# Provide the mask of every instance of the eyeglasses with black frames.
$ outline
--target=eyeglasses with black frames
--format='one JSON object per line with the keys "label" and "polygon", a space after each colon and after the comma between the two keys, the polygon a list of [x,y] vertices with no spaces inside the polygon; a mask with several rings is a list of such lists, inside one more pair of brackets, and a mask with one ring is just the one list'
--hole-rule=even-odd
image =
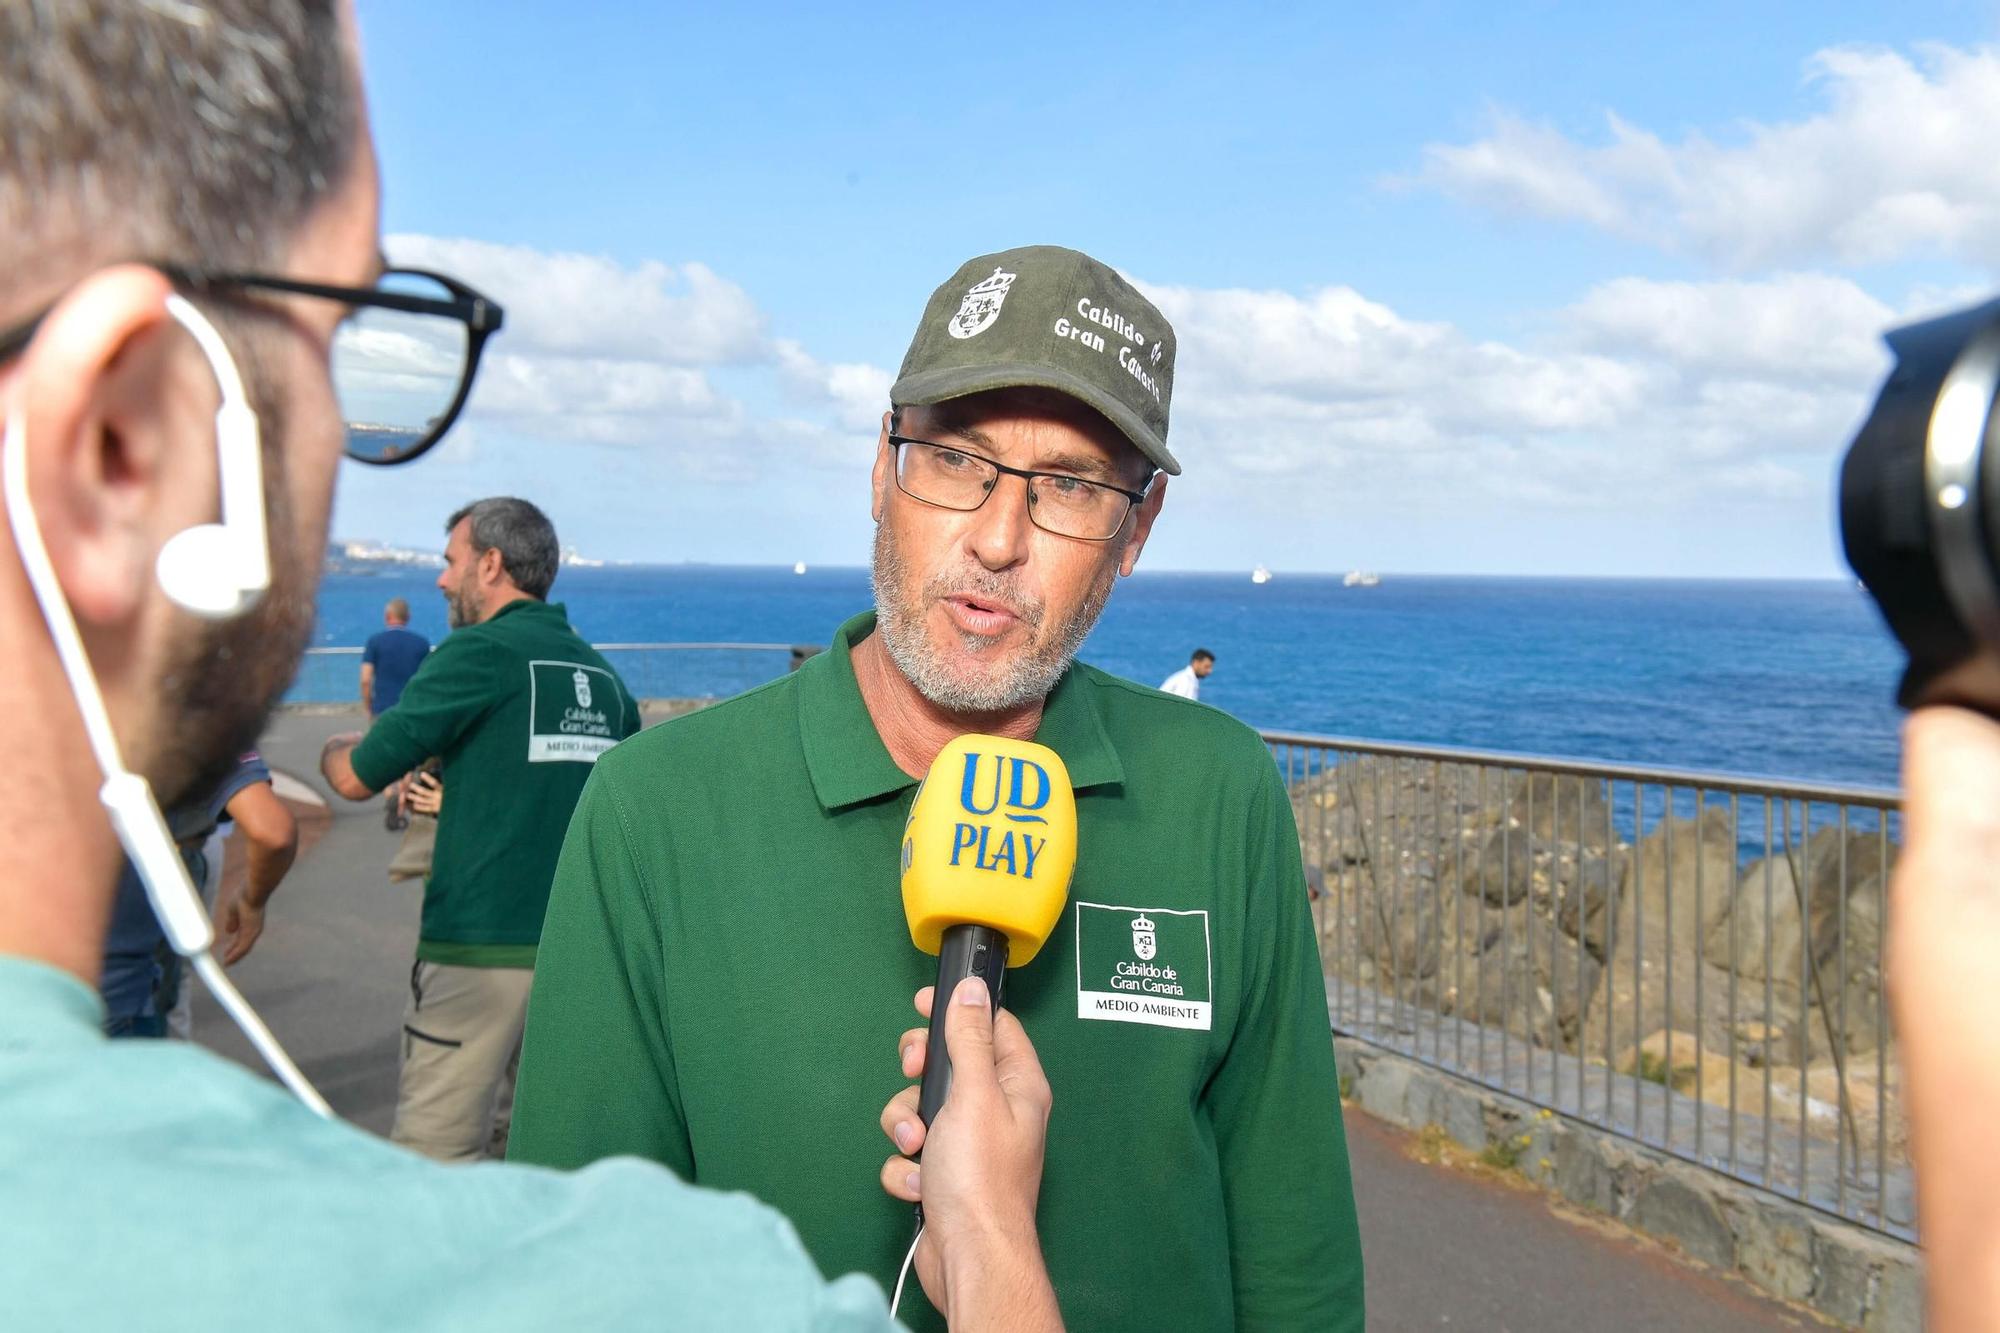
{"label": "eyeglasses with black frames", "polygon": [[[269,293],[337,301],[352,308],[335,337],[331,363],[332,382],[345,427],[347,456],[368,465],[402,464],[423,455],[449,430],[466,403],[486,340],[504,324],[504,308],[471,287],[449,276],[421,269],[390,269],[370,289],[315,283],[259,274],[218,272],[165,263],[152,265],[193,297],[209,294]],[[0,334],[0,363],[24,351],[48,311]]]}
{"label": "eyeglasses with black frames", "polygon": [[1053,534],[1080,540],[1102,542],[1116,536],[1132,508],[1146,498],[1147,490],[1135,491],[1069,474],[1016,469],[965,449],[892,434],[887,439],[896,452],[894,471],[899,490],[925,503],[960,511],[978,510],[994,491],[1002,474],[1020,477],[1026,482],[1029,516],[1036,526]]}

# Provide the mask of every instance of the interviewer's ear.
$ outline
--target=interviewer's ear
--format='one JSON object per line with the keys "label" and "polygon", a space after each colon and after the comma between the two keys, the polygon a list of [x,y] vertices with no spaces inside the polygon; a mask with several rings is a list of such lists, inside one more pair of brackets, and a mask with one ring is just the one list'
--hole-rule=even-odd
{"label": "interviewer's ear", "polygon": [[130,619],[154,591],[154,563],[162,543],[177,530],[214,517],[215,457],[213,417],[219,394],[205,360],[165,310],[170,284],[161,273],[140,265],[122,265],[95,272],[72,288],[44,318],[7,388],[8,406],[21,412],[29,489],[52,564],[75,614],[84,626],[113,624]]}

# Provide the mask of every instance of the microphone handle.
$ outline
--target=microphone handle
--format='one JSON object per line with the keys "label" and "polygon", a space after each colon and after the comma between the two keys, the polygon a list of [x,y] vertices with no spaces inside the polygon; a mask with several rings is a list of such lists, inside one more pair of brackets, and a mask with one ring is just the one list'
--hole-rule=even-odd
{"label": "microphone handle", "polygon": [[945,1039],[946,1017],[951,998],[961,980],[976,974],[984,979],[995,1014],[1000,1004],[1008,950],[1007,938],[1002,932],[983,925],[961,924],[948,927],[942,933],[937,981],[930,1024],[926,1066],[920,1092],[920,1117],[928,1127],[948,1096],[951,1079],[951,1062]]}

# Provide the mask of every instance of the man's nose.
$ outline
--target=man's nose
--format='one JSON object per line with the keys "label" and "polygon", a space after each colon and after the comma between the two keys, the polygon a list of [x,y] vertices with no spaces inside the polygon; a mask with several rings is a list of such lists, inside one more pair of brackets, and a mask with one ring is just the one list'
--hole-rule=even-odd
{"label": "man's nose", "polygon": [[984,567],[996,571],[1014,566],[1026,558],[1033,528],[1027,479],[1002,474],[983,505],[972,515],[973,521],[967,540],[972,552]]}

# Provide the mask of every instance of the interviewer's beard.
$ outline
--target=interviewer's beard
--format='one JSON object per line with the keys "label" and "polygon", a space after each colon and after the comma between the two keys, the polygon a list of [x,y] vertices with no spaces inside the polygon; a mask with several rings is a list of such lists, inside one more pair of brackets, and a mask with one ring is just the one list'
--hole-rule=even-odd
{"label": "interviewer's beard", "polygon": [[286,418],[279,395],[271,391],[253,359],[244,356],[243,373],[260,426],[270,583],[253,609],[224,622],[191,624],[171,648],[161,683],[162,709],[148,771],[160,804],[165,808],[191,798],[205,799],[260,737],[271,710],[293,681],[314,620],[314,599],[320,571],[319,552],[302,549],[290,500],[282,443],[287,437]]}
{"label": "interviewer's beard", "polygon": [[[1114,564],[1103,571],[1080,604],[1066,619],[1050,625],[1044,604],[1023,594],[1014,579],[976,566],[959,574],[940,573],[923,580],[921,588],[912,588],[915,576],[899,548],[889,522],[877,523],[871,573],[877,612],[877,629],[893,663],[927,701],[949,714],[980,715],[1008,712],[1046,698],[1077,653],[1105,607],[1117,572]],[[926,634],[927,613],[940,599],[954,594],[986,595],[1015,609],[1030,634],[1030,645],[985,671],[970,663],[955,663],[935,648]],[[992,650],[992,638],[960,631],[957,635],[969,656]]]}

